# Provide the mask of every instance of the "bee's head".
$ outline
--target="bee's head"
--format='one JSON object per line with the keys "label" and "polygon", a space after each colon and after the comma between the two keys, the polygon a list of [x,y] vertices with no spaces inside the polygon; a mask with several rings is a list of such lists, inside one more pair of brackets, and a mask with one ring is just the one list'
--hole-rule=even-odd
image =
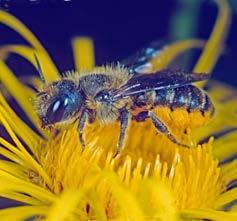
{"label": "bee's head", "polygon": [[85,102],[85,97],[83,92],[79,89],[77,87],[71,80],[60,80],[62,81],[57,81],[50,84],[44,86],[43,90],[37,94],[36,102],[36,109],[39,116],[42,122],[42,127],[46,127],[54,125],[58,123],[65,123],[73,121],[77,116]]}

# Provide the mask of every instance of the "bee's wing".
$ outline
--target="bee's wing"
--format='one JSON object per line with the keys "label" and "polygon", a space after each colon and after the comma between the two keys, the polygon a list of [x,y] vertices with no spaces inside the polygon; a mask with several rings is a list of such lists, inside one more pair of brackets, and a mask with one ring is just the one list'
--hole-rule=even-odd
{"label": "bee's wing", "polygon": [[159,55],[159,54],[164,48],[167,42],[161,41],[157,41],[150,44],[145,48],[142,49],[133,55],[124,60],[120,61],[119,63],[124,67],[128,69],[129,73],[134,74],[138,74],[151,73],[157,71],[153,65],[150,61],[154,58]]}
{"label": "bee's wing", "polygon": [[148,92],[154,90],[158,90],[167,88],[167,89],[180,87],[186,85],[190,84],[193,82],[201,81],[206,80],[210,77],[210,74],[202,73],[196,74],[198,73],[193,73],[187,72],[180,70],[170,70],[166,69],[155,73],[135,75],[125,84],[116,90],[115,89],[112,93],[113,99],[116,100],[126,97],[138,94],[144,92]]}

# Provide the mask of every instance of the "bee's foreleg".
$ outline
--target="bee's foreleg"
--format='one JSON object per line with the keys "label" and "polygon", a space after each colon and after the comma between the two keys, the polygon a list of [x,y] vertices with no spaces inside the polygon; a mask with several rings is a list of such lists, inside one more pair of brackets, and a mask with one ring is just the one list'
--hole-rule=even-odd
{"label": "bee's foreleg", "polygon": [[189,149],[189,146],[181,143],[181,142],[176,139],[174,135],[170,132],[166,125],[158,118],[157,117],[153,112],[149,111],[148,114],[149,117],[151,118],[152,122],[158,131],[162,133],[169,139],[174,143],[184,147],[188,147]]}
{"label": "bee's foreleg", "polygon": [[116,153],[115,151],[114,157],[116,157],[121,151],[124,145],[124,142],[128,127],[129,127],[129,123],[131,119],[129,112],[125,109],[123,109],[120,113],[120,132],[118,141],[117,146]]}
{"label": "bee's foreleg", "polygon": [[79,119],[78,128],[77,127],[79,139],[80,143],[84,149],[85,145],[85,144],[83,136],[83,132],[85,125],[86,122],[88,118],[88,114],[86,110],[84,110],[81,115]]}

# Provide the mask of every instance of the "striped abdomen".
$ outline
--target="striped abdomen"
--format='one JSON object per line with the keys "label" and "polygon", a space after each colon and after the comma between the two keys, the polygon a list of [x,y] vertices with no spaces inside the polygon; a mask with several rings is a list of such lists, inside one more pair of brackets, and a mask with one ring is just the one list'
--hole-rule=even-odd
{"label": "striped abdomen", "polygon": [[168,106],[173,110],[177,108],[184,108],[189,112],[191,112],[195,110],[198,110],[204,114],[205,112],[209,111],[213,111],[214,109],[211,101],[207,94],[202,90],[192,85],[188,85],[182,87],[170,89],[166,89],[155,91],[154,105],[163,105]]}
{"label": "striped abdomen", "polygon": [[157,90],[152,92],[134,97],[134,110],[141,108],[144,110],[137,114],[137,119],[142,121],[142,115],[145,119],[145,112],[146,106],[153,110],[157,115],[165,121],[170,121],[168,120],[176,121],[178,125],[183,124],[185,127],[191,125],[190,127],[197,127],[202,125],[206,123],[212,116],[214,112],[214,108],[212,103],[208,95],[202,90],[192,85],[186,85],[188,86],[177,87],[179,88]]}

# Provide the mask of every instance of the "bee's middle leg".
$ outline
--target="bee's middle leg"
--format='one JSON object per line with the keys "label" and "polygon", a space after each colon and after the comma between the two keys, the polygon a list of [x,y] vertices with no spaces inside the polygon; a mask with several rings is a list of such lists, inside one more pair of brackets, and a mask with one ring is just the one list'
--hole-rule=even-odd
{"label": "bee's middle leg", "polygon": [[189,146],[185,144],[183,144],[179,141],[176,138],[169,130],[167,126],[152,112],[150,111],[149,110],[148,115],[152,121],[153,124],[159,132],[163,133],[166,137],[174,143],[184,147],[188,147],[189,149]]}
{"label": "bee's middle leg", "polygon": [[116,157],[121,151],[124,145],[125,138],[129,125],[129,123],[131,119],[129,112],[125,109],[120,112],[120,132],[118,141],[117,146],[116,153],[115,151],[114,157]]}

